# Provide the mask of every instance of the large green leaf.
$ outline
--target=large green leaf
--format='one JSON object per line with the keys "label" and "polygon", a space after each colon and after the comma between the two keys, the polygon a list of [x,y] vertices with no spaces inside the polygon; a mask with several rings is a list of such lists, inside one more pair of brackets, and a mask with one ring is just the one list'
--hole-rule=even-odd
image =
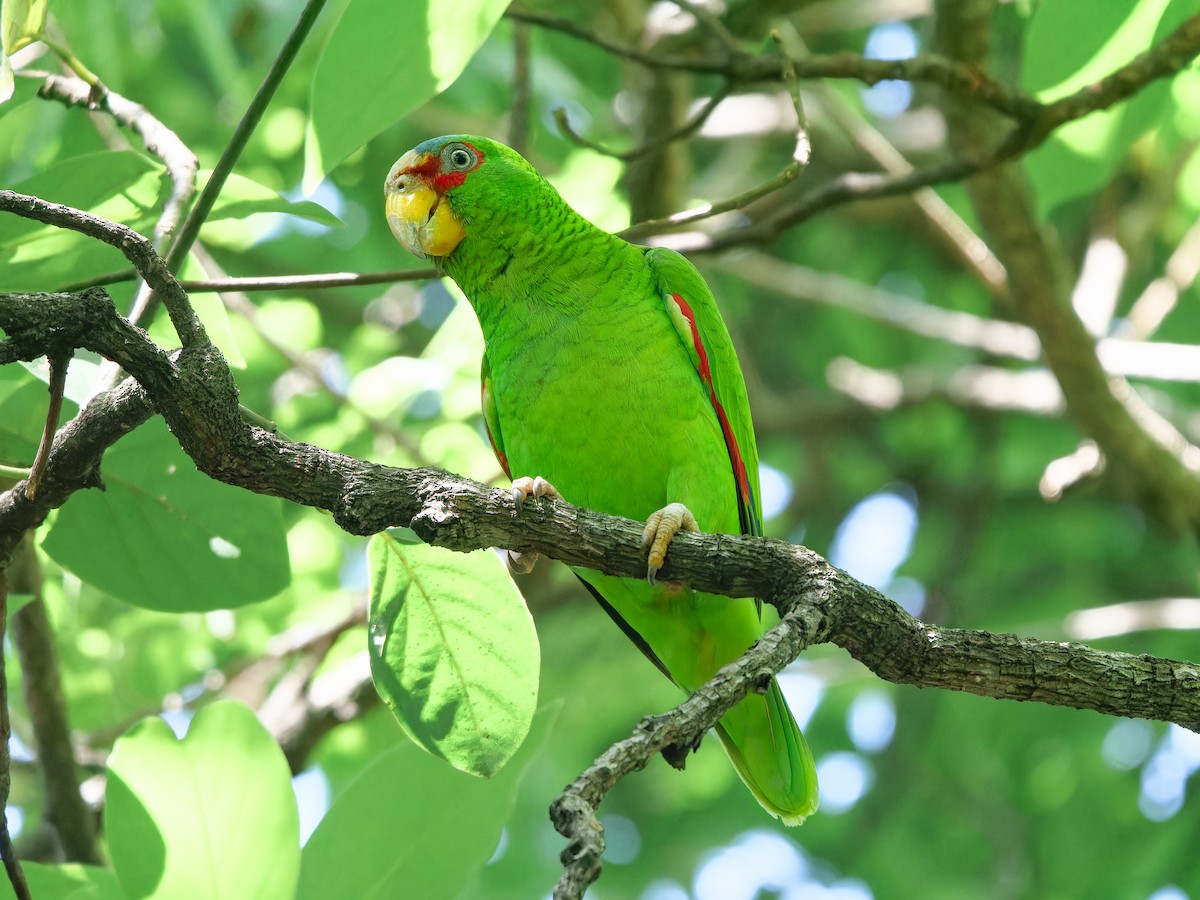
{"label": "large green leaf", "polygon": [[[240,219],[256,213],[281,213],[295,216],[329,226],[338,226],[343,224],[334,214],[313,201],[290,201],[275,191],[249,178],[234,174],[229,176],[207,221],[212,222],[224,219]],[[202,172],[200,178],[201,185],[206,183],[211,172]]]}
{"label": "large green leaf", "polygon": [[537,713],[529,739],[502,774],[485,782],[444,765],[407,742],[378,758],[333,804],[303,849],[298,900],[326,900],[343,897],[358,900],[389,900],[393,898],[450,898],[456,896],[493,853],[512,810],[523,775],[546,742],[558,713],[559,703]]}
{"label": "large green leaf", "polygon": [[[1031,21],[1023,61],[1020,85],[1044,101],[1052,101],[1093,83],[1134,58],[1200,8],[1196,0],[1141,0],[1133,4],[1089,4],[1063,0],[1043,0]],[[1026,164],[1036,191],[1039,213],[1044,216],[1063,202],[1092,193],[1109,180],[1132,143],[1148,129],[1164,121],[1163,112],[1171,101],[1168,84],[1162,81],[1139,92],[1137,96],[1110,109],[1094,113],[1059,129],[1027,159]]]}
{"label": "large green leaf", "polygon": [[217,482],[200,473],[157,417],[107,451],[101,470],[107,490],[80,491],[61,509],[42,546],[48,554],[80,578],[129,603],[147,608],[176,612],[238,607],[273,596],[289,582],[289,567],[280,501]]}
{"label": "large green leaf", "polygon": [[48,0],[0,0],[0,104],[12,97],[14,86],[13,72],[8,56],[35,40],[44,27]]}
{"label": "large green leaf", "polygon": [[[6,187],[17,192],[35,196],[45,200],[92,211],[111,198],[127,194],[137,182],[150,173],[161,174],[161,167],[144,154],[128,150],[84,154],[57,162],[37,174]],[[27,240],[39,239],[56,230],[37,221],[13,215],[0,216],[0,252]]]}
{"label": "large green leaf", "polygon": [[[134,151],[111,151],[77,156],[54,164],[42,172],[12,186],[13,190],[84,210],[128,226],[142,233],[148,233],[157,217],[162,195],[162,169],[147,157]],[[45,225],[29,219],[8,215],[0,217],[0,290],[46,290],[129,266],[119,250],[78,233]]]}
{"label": "large green leaf", "polygon": [[45,385],[19,365],[0,366],[0,463],[15,466],[31,466],[45,421],[48,394]]}
{"label": "large green leaf", "polygon": [[531,616],[499,557],[489,550],[460,554],[422,544],[403,544],[387,533],[374,536],[370,544],[371,600],[369,631],[370,662],[376,688],[414,742],[466,772],[488,778],[500,770],[518,749],[528,731],[536,704],[541,653]]}
{"label": "large green leaf", "polygon": [[288,765],[277,743],[246,706],[224,699],[202,709],[193,719],[186,736],[180,742],[165,722],[156,717],[143,719],[117,741],[108,762],[106,834],[114,868],[129,897],[200,900],[292,900],[299,873],[299,821]]}
{"label": "large green leaf", "polygon": [[451,0],[447,3],[424,0],[397,5],[393,0],[354,0],[342,15],[315,69],[311,94],[311,117],[306,144],[305,187],[313,186],[348,154],[452,84],[484,41],[508,5],[508,0]]}
{"label": "large green leaf", "polygon": [[[74,864],[50,865],[22,860],[22,868],[32,896],[38,900],[124,900],[127,896],[113,871],[107,868]],[[8,878],[0,878],[0,900],[9,900],[15,896]]]}

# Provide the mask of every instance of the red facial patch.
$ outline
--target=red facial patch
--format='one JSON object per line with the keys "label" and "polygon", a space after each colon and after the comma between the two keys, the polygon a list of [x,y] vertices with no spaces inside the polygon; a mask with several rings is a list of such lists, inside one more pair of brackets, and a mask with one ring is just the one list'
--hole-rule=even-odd
{"label": "red facial patch", "polygon": [[444,194],[447,190],[462,185],[465,181],[468,174],[478,168],[483,164],[485,157],[473,144],[462,142],[464,146],[468,147],[475,155],[476,163],[471,169],[464,171],[443,172],[439,170],[431,182],[431,186],[440,194]]}
{"label": "red facial patch", "polygon": [[476,155],[476,163],[470,170],[443,171],[441,157],[437,154],[428,154],[417,164],[397,173],[397,177],[409,175],[419,177],[440,195],[464,183],[468,174],[483,164],[485,157],[473,144],[461,142]]}
{"label": "red facial patch", "polygon": [[433,154],[427,154],[418,165],[412,166],[398,173],[398,176],[407,175],[412,175],[419,176],[427,181],[431,181],[438,174],[440,167],[440,160],[438,156]]}

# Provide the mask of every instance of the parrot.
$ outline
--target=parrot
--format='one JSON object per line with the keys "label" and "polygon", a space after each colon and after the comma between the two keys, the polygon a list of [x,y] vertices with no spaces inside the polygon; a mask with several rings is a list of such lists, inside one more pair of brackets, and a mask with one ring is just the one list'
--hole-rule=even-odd
{"label": "parrot", "polygon": [[[766,631],[760,601],[698,593],[680,581],[657,581],[669,542],[680,530],[761,535],[758,457],[744,380],[727,327],[700,272],[674,250],[635,245],[590,223],[519,153],[496,140],[470,135],[447,135],[422,142],[394,162],[385,179],[385,211],[390,230],[401,245],[455,281],[475,311],[484,339],[481,386],[483,421],[497,460],[510,480],[517,508],[530,497],[558,496],[585,507],[646,522],[647,579],[620,578],[580,568],[574,572],[621,629],[663,674],[690,693],[750,647]],[[800,825],[818,806],[814,759],[774,677],[763,693],[750,693],[723,716],[714,731],[741,779],[764,809],[787,825]],[[536,555],[512,554],[513,569],[526,572]]]}

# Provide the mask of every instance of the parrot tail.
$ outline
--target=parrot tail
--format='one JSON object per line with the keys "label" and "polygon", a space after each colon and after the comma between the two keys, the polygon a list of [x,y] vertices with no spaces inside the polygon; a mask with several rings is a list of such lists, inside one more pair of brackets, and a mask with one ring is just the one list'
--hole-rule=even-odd
{"label": "parrot tail", "polygon": [[765,810],[789,826],[798,826],[817,809],[818,802],[817,781],[814,761],[808,746],[783,697],[777,681],[773,679],[766,695],[751,694],[726,713],[715,729],[720,741],[742,780]]}

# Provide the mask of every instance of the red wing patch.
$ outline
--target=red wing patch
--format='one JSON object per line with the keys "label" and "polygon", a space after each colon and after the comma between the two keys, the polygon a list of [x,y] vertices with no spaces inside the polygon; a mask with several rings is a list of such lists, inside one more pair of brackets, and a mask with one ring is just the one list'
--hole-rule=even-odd
{"label": "red wing patch", "polygon": [[497,443],[489,417],[488,412],[491,403],[490,392],[490,380],[485,378],[481,382],[481,403],[484,414],[485,429],[494,453],[505,474],[512,481],[512,476],[506,455]]}
{"label": "red wing patch", "polygon": [[700,334],[694,313],[682,295],[672,292],[666,298],[669,303],[673,302],[689,328],[692,346],[697,358],[697,368],[702,381],[708,391],[710,402],[716,414],[722,430],[738,491],[739,517],[743,533],[751,534],[756,533],[754,522],[755,498],[748,478],[744,460],[726,412],[716,394],[707,352]]}

